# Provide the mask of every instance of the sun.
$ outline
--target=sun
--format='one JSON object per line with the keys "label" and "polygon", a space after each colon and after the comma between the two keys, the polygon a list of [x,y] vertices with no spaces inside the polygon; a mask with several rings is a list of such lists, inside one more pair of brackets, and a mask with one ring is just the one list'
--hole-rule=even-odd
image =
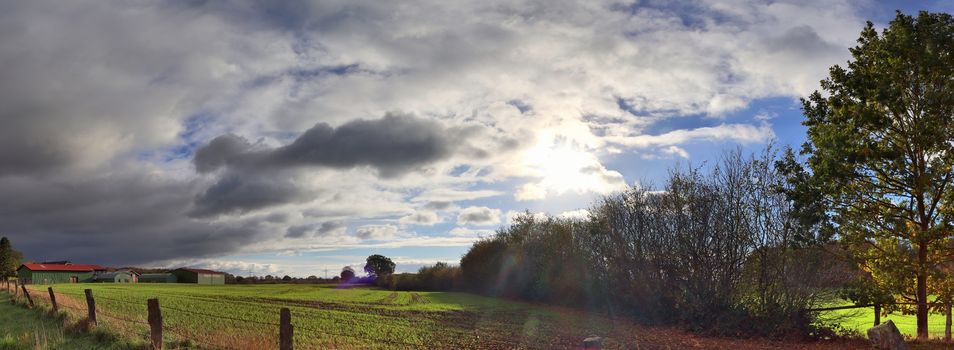
{"label": "sun", "polygon": [[538,181],[526,184],[521,189],[521,195],[526,199],[541,199],[550,194],[560,195],[571,191],[580,193],[589,192],[605,193],[618,186],[618,182],[622,180],[622,176],[617,172],[607,170],[593,153],[587,150],[581,145],[566,138],[552,135],[541,135],[536,145],[528,150],[524,155],[524,165]]}

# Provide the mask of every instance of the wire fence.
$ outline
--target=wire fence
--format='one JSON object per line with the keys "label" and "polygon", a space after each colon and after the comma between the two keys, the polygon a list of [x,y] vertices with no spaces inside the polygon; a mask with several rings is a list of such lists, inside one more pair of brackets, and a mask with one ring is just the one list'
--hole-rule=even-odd
{"label": "wire fence", "polygon": [[[172,347],[182,346],[215,349],[283,349],[284,338],[289,338],[288,344],[293,344],[296,337],[302,341],[294,346],[301,348],[370,346],[377,347],[414,349],[435,347],[465,349],[498,348],[542,348],[520,340],[487,334],[479,334],[477,329],[466,331],[456,327],[447,327],[440,330],[440,336],[423,332],[415,320],[399,319],[399,316],[387,315],[387,326],[371,331],[365,329],[369,323],[348,318],[346,313],[324,312],[306,312],[320,310],[320,303],[312,306],[270,299],[287,311],[290,307],[300,311],[304,322],[292,322],[281,317],[278,323],[269,320],[278,313],[266,314],[264,310],[252,318],[207,310],[195,306],[219,306],[218,310],[228,310],[225,301],[208,298],[201,300],[177,299],[170,296],[161,308],[156,297],[156,310],[151,309],[149,300],[141,295],[128,295],[118,290],[98,291],[94,294],[91,288],[81,293],[70,290],[55,290],[54,286],[42,291],[38,286],[19,286],[4,282],[4,287],[13,301],[26,304],[23,299],[29,297],[31,307],[40,306],[56,309],[80,320],[120,331],[127,336],[156,344],[156,322],[159,323],[159,344],[170,343]],[[261,309],[268,306],[251,302],[246,306]],[[152,312],[162,316],[154,319]],[[169,333],[163,337],[162,331]],[[236,302],[229,299],[228,304]]]}
{"label": "wire fence", "polygon": [[[881,324],[882,311],[885,306],[905,305],[912,305],[916,306],[920,303],[912,302],[889,302],[885,303],[877,303],[839,306],[829,307],[811,308],[803,309],[804,312],[821,312],[845,310],[873,308],[874,317],[873,326]],[[941,302],[928,302],[923,304],[930,308],[943,307],[946,320],[945,321],[944,340],[950,342],[952,338],[952,304]]]}

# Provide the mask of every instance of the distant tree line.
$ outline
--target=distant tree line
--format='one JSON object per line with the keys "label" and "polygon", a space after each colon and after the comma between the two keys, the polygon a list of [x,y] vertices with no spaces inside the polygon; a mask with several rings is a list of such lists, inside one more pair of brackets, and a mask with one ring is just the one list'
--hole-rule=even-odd
{"label": "distant tree line", "polygon": [[396,265],[391,259],[379,254],[375,254],[368,257],[364,269],[366,276],[357,276],[354,268],[350,266],[343,267],[339,275],[328,278],[324,278],[313,275],[304,278],[296,277],[292,277],[288,275],[280,276],[270,274],[263,276],[237,276],[227,273],[225,278],[227,284],[278,284],[282,283],[299,284],[347,283],[354,284],[373,284],[377,278],[384,278],[390,275],[394,272]]}
{"label": "distant tree line", "polygon": [[421,267],[417,273],[409,273],[391,274],[386,276],[380,277],[376,280],[377,285],[386,288],[393,290],[414,291],[441,291],[464,290],[461,275],[461,271],[459,267],[450,265],[444,262],[438,262],[434,265]]}
{"label": "distant tree line", "polygon": [[226,284],[278,284],[282,283],[293,284],[314,284],[337,283],[341,280],[337,275],[331,278],[323,278],[312,275],[304,278],[298,277],[292,277],[288,275],[280,276],[267,275],[263,276],[237,276],[226,273]]}

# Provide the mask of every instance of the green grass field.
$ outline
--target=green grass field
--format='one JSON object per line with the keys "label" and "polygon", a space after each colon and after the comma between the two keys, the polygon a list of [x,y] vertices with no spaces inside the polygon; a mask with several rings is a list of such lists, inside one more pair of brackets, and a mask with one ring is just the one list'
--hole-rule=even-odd
{"label": "green grass field", "polygon": [[[99,330],[108,332],[122,341],[91,342],[92,336],[80,337],[77,344],[94,344],[84,348],[123,348],[119,344],[144,344],[148,338],[146,299],[156,298],[160,300],[164,324],[166,349],[277,349],[279,311],[283,306],[291,309],[296,349],[437,348],[574,348],[587,336],[597,334],[608,338],[612,348],[627,348],[638,340],[644,344],[677,348],[702,341],[714,347],[759,348],[765,344],[730,344],[718,339],[703,339],[670,330],[651,329],[581,311],[517,302],[462,293],[434,292],[398,292],[369,288],[340,289],[332,285],[243,285],[205,286],[182,284],[53,284],[62,310],[70,314],[73,323],[86,317],[86,306],[83,289],[92,289],[97,303]],[[24,334],[40,334],[47,348],[56,348],[68,338],[52,319],[41,320],[40,315],[49,305],[47,285],[28,286],[40,312],[4,305],[16,312],[1,310],[0,327],[14,323],[18,327],[0,339],[0,344],[25,343]],[[822,316],[863,334],[873,321],[873,309],[827,311]],[[883,319],[893,319],[907,335],[914,335],[914,316],[892,315]],[[934,314],[930,320],[932,337],[943,336],[943,316]]]}
{"label": "green grass field", "polygon": [[[296,348],[466,348],[476,344],[498,348],[572,348],[590,334],[611,335],[612,322],[600,316],[570,310],[526,304],[462,293],[432,292],[397,292],[367,288],[341,289],[327,285],[244,285],[206,286],[175,284],[60,284],[52,286],[63,309],[78,317],[84,317],[86,308],[82,289],[91,288],[96,301],[100,324],[134,340],[144,340],[148,337],[146,300],[153,297],[160,300],[167,344],[219,348],[276,348],[280,307],[291,309]],[[48,304],[46,286],[30,286],[35,301]]]}
{"label": "green grass field", "polygon": [[12,305],[6,301],[7,294],[0,292],[3,302],[0,302],[0,350],[27,349],[98,349],[102,350],[115,349],[127,349],[131,347],[121,342],[107,342],[97,341],[93,335],[65,331],[62,322],[43,314],[43,311],[25,309],[17,305]]}
{"label": "green grass field", "polygon": [[[867,329],[873,327],[874,317],[874,307],[870,308],[864,308],[829,311],[820,314],[821,320],[839,324],[846,329],[858,332],[860,335],[865,336]],[[893,313],[886,316],[881,317],[881,323],[891,319],[905,336],[916,337],[916,319],[915,315],[903,315],[899,313]],[[931,313],[928,319],[929,324],[928,326],[930,337],[935,338],[943,338],[945,326],[945,315]]]}

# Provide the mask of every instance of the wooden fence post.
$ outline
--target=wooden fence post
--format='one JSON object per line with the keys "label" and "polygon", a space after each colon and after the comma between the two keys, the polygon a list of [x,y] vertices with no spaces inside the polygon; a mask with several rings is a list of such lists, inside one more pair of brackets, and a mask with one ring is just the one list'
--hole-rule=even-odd
{"label": "wooden fence post", "polygon": [[945,342],[951,342],[952,314],[952,304],[948,302],[945,306],[946,315],[945,334]]}
{"label": "wooden fence post", "polygon": [[280,331],[279,348],[281,350],[293,350],[293,327],[291,324],[291,319],[290,310],[287,308],[282,308],[280,312],[280,326],[279,333]]}
{"label": "wooden fence post", "polygon": [[52,306],[51,313],[55,313],[54,314],[58,312],[58,306],[54,292],[52,288],[53,287],[48,287],[48,291]]}
{"label": "wooden fence post", "polygon": [[148,315],[148,322],[150,326],[152,346],[156,350],[161,350],[163,345],[163,324],[159,302],[158,298],[147,299]]}
{"label": "wooden fence post", "polygon": [[30,308],[34,308],[34,303],[31,296],[30,295],[24,284],[20,286],[21,287],[25,297],[27,298],[29,305]]}
{"label": "wooden fence post", "polygon": [[875,304],[874,307],[874,326],[877,326],[881,324],[880,320],[881,312],[881,305],[879,304]]}
{"label": "wooden fence post", "polygon": [[96,317],[95,301],[94,300],[91,289],[84,289],[85,294],[88,308],[88,319],[91,325],[96,325],[97,322]]}

